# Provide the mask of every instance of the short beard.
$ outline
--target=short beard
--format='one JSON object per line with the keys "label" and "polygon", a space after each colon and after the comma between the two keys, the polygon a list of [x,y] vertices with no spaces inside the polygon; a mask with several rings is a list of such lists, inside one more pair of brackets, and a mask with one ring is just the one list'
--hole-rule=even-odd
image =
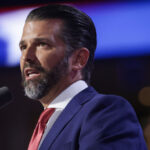
{"label": "short beard", "polygon": [[65,75],[66,77],[68,66],[68,61],[65,57],[61,62],[56,65],[52,70],[48,72],[46,71],[41,67],[34,65],[28,65],[24,66],[27,67],[36,68],[41,74],[43,76],[34,80],[25,81],[24,76],[25,75],[21,75],[23,76],[23,83],[25,94],[25,95],[31,99],[40,99],[46,95]]}

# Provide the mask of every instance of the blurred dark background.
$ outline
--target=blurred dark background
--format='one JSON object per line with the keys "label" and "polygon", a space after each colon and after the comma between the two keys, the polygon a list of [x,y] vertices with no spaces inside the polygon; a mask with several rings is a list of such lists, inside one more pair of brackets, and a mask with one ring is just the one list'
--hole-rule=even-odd
{"label": "blurred dark background", "polygon": [[[95,62],[95,67],[93,73],[92,80],[92,84],[100,93],[111,94],[116,94],[124,97],[131,103],[134,108],[136,112],[143,129],[144,135],[148,145],[149,145],[150,141],[150,77],[150,53],[145,54],[147,55],[113,57],[96,59]],[[4,86],[8,86],[13,95],[13,102],[5,107],[0,109],[0,150],[26,150],[31,136],[37,120],[43,108],[38,102],[29,99],[24,96],[23,88],[21,86],[21,77],[20,72],[19,65],[11,66],[5,66],[6,56],[6,51],[7,47],[4,40],[0,39],[0,87]],[[53,3],[55,2],[60,3],[64,2],[67,3],[71,3],[79,5],[81,3],[83,5],[91,2],[90,0],[75,1],[71,0],[70,1],[60,0],[55,0],[51,1],[45,0],[32,0],[28,1],[22,0],[6,0],[4,1],[0,0],[0,12],[4,12],[8,10],[16,9],[22,7],[29,7],[49,3]],[[144,0],[127,0],[111,0],[98,0],[92,1],[93,2],[100,2],[101,4],[114,3],[132,3],[137,2],[139,3],[148,2],[148,0],[142,1]],[[140,47],[141,51],[144,51],[145,47]],[[150,46],[145,48],[150,52]]]}

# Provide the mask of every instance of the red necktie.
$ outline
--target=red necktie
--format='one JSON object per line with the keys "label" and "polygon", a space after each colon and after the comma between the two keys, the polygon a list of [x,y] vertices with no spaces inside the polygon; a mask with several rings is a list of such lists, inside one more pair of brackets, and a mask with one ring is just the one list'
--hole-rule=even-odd
{"label": "red necktie", "polygon": [[38,147],[43,134],[46,126],[46,124],[50,117],[53,113],[55,110],[55,108],[48,108],[46,109],[42,112],[40,116],[37,124],[35,128],[31,139],[28,147],[28,150],[38,150]]}

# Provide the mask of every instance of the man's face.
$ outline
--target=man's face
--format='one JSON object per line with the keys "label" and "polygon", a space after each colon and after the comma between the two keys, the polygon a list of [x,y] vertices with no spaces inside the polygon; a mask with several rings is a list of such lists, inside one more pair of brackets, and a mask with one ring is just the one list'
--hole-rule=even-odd
{"label": "man's face", "polygon": [[20,65],[25,93],[29,98],[34,99],[40,99],[47,94],[47,92],[51,89],[67,74],[67,70],[68,66],[65,58],[64,58],[66,47],[63,41],[60,37],[61,32],[61,28],[63,24],[61,20],[57,19],[51,19],[47,20],[43,20],[39,21],[40,20],[26,22],[24,28],[22,37],[20,43],[20,47],[22,55],[20,61]]}

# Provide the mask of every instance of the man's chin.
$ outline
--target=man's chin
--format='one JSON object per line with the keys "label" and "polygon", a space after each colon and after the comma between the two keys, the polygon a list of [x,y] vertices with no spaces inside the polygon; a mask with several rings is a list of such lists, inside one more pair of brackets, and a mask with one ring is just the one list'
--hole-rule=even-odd
{"label": "man's chin", "polygon": [[30,81],[25,81],[24,83],[24,87],[25,95],[31,99],[40,99],[44,96],[45,96],[47,89],[47,81],[45,80],[28,80]]}
{"label": "man's chin", "polygon": [[43,98],[43,92],[42,88],[40,88],[32,84],[30,84],[24,88],[25,94],[28,98],[36,100],[41,98],[42,96]]}

